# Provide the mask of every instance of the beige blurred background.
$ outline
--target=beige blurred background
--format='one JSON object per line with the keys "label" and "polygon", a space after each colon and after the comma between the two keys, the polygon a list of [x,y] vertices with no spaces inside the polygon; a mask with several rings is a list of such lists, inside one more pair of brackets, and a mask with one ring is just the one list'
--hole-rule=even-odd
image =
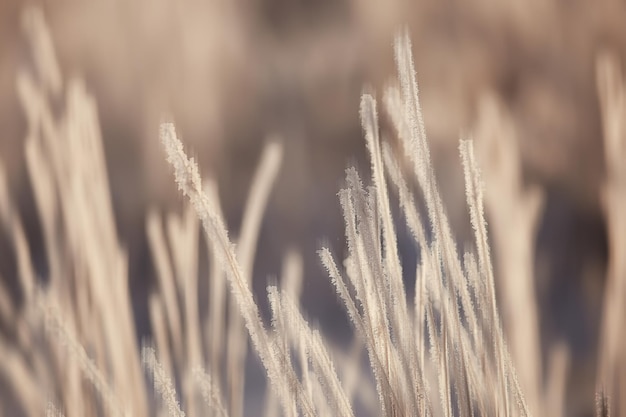
{"label": "beige blurred background", "polygon": [[[476,124],[477,104],[484,94],[493,93],[513,120],[521,150],[525,180],[546,190],[546,204],[538,233],[535,269],[544,347],[561,339],[571,347],[573,365],[568,396],[569,415],[591,416],[599,317],[607,254],[606,234],[598,191],[603,177],[603,147],[595,80],[595,56],[606,48],[623,57],[626,52],[626,3],[617,0],[500,2],[485,0],[421,0],[404,3],[361,0],[268,0],[238,1],[212,0],[57,0],[41,1],[1,0],[0,5],[0,157],[9,170],[13,192],[19,200],[36,258],[44,256],[23,157],[25,120],[16,98],[15,72],[32,66],[20,23],[20,12],[26,4],[42,4],[65,77],[82,76],[98,104],[118,229],[130,252],[131,286],[140,329],[145,316],[145,294],[154,274],[145,240],[144,215],[150,205],[176,210],[182,205],[159,145],[158,122],[166,118],[175,120],[185,142],[199,160],[204,174],[217,177],[224,210],[232,233],[236,236],[250,181],[266,138],[279,137],[285,145],[284,163],[263,224],[255,272],[255,289],[263,291],[268,276],[279,274],[283,252],[294,245],[305,254],[306,292],[304,307],[336,340],[341,340],[347,322],[314,252],[324,240],[341,253],[343,227],[336,197],[345,167],[352,163],[368,168],[358,117],[359,95],[366,84],[379,91],[393,72],[392,38],[397,28],[407,25],[411,34],[425,120],[442,188],[461,242],[470,238],[456,141]],[[0,257],[4,278],[13,267],[7,254]],[[412,255],[409,249],[404,254],[410,264]]]}

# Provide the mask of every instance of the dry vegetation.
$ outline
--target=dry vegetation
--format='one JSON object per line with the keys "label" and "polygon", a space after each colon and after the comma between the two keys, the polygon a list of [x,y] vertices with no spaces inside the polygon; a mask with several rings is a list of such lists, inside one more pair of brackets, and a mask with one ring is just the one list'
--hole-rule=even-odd
{"label": "dry vegetation", "polygon": [[[302,264],[298,252],[287,253],[281,281],[267,286],[272,322],[265,323],[250,287],[261,220],[283,158],[283,148],[279,139],[267,143],[250,189],[236,246],[227,232],[214,182],[202,181],[196,161],[188,157],[172,123],[162,123],[159,134],[180,190],[190,202],[182,214],[165,214],[155,207],[146,214],[146,231],[159,283],[149,299],[150,341],[138,342],[129,284],[127,253],[116,231],[96,105],[81,79],[62,77],[42,13],[34,8],[24,15],[24,24],[31,46],[36,72],[21,71],[15,81],[28,126],[25,148],[29,175],[43,232],[48,267],[47,276],[38,276],[20,215],[11,198],[4,170],[0,170],[0,219],[14,254],[22,301],[11,299],[9,287],[0,286],[0,319],[6,331],[0,339],[1,408],[12,415],[85,416],[243,416],[245,407],[248,338],[268,377],[264,414],[268,416],[376,415],[391,416],[564,416],[569,358],[568,347],[559,345],[542,358],[533,265],[534,242],[543,195],[523,184],[515,132],[493,97],[483,99],[474,133],[478,144],[463,139],[459,146],[474,242],[472,250],[458,248],[439,192],[426,136],[408,33],[397,34],[393,47],[398,77],[383,91],[381,107],[373,94],[362,94],[360,116],[371,167],[371,178],[363,178],[355,168],[346,169],[345,186],[338,194],[345,224],[346,258],[323,247],[317,252],[354,328],[354,347],[348,354],[337,349],[301,313]],[[611,256],[604,305],[597,380],[598,416],[626,416],[626,351],[623,322],[626,291],[626,89],[619,63],[608,53],[598,58],[597,79],[606,148],[607,176],[603,199],[610,235]],[[418,253],[417,269],[406,271],[399,254],[397,228],[407,228]],[[379,106],[393,127],[394,139],[381,139]],[[485,211],[489,217],[500,270],[495,275]],[[199,304],[198,288],[209,288],[208,308]],[[200,258],[211,260],[208,277],[199,273]],[[415,280],[415,292],[412,301],[405,287],[406,276]],[[400,219],[392,216],[394,204],[400,205]],[[362,349],[367,353],[367,368],[360,361]],[[423,198],[425,215],[417,209]]]}

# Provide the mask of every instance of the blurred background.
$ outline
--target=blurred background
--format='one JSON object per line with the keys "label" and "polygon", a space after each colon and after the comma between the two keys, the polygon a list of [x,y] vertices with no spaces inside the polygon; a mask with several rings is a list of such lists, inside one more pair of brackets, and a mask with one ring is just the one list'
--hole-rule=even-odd
{"label": "blurred background", "polygon": [[[366,85],[380,92],[394,72],[392,40],[396,29],[407,26],[411,35],[425,121],[440,184],[460,243],[471,239],[458,154],[458,139],[471,133],[476,123],[478,103],[486,95],[492,96],[510,119],[518,141],[524,182],[544,190],[545,200],[538,226],[534,269],[544,356],[550,343],[563,340],[570,347],[571,365],[567,397],[569,415],[592,416],[599,326],[607,259],[607,233],[600,201],[600,189],[604,176],[604,155],[595,73],[597,54],[608,49],[622,58],[626,52],[626,2],[615,0],[582,1],[566,0],[513,2],[433,0],[375,2],[368,0],[256,0],[244,2],[216,0],[69,0],[41,1],[1,0],[0,5],[0,157],[7,168],[12,193],[20,207],[36,261],[46,257],[24,160],[25,117],[18,103],[15,81],[17,71],[32,65],[20,18],[24,5],[41,4],[48,22],[64,76],[81,76],[97,101],[118,231],[130,254],[131,289],[139,332],[147,331],[146,295],[155,278],[146,239],[145,214],[150,206],[179,211],[183,204],[164,159],[158,136],[158,123],[165,118],[174,120],[185,144],[198,159],[204,175],[216,178],[225,215],[233,237],[237,235],[249,186],[264,144],[271,137],[279,138],[285,146],[283,164],[264,219],[254,272],[254,287],[262,295],[269,277],[279,275],[284,251],[294,246],[305,255],[304,309],[338,343],[346,342],[347,319],[314,252],[325,242],[339,254],[343,249],[343,227],[337,196],[346,166],[368,167],[358,116],[359,96]],[[10,281],[15,262],[0,247],[1,275]]]}

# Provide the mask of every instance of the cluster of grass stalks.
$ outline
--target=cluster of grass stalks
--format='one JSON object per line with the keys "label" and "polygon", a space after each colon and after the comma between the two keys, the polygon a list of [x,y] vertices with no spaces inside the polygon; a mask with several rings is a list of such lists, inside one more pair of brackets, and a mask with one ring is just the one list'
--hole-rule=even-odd
{"label": "cluster of grass stalks", "polygon": [[[474,235],[474,250],[459,251],[438,190],[422,118],[408,33],[397,34],[394,47],[398,76],[382,93],[382,107],[394,129],[396,139],[382,140],[379,125],[379,105],[373,94],[362,94],[360,115],[371,166],[371,178],[362,178],[355,168],[346,170],[345,187],[338,194],[344,218],[347,253],[342,263],[325,246],[317,253],[355,329],[354,347],[350,356],[335,349],[301,312],[302,266],[298,252],[287,253],[280,284],[267,286],[272,323],[264,323],[251,289],[252,269],[261,220],[284,153],[279,141],[270,142],[262,153],[235,246],[224,224],[215,183],[201,180],[198,166],[187,155],[172,123],[161,124],[160,136],[177,184],[190,203],[181,215],[162,213],[155,207],[146,215],[146,231],[159,284],[148,300],[152,340],[138,343],[130,295],[126,252],[116,233],[95,102],[80,79],[62,79],[42,14],[30,9],[23,20],[32,47],[35,72],[20,72],[16,85],[29,124],[24,153],[46,245],[47,277],[37,276],[19,213],[11,201],[6,177],[0,174],[0,220],[14,251],[23,302],[13,302],[6,287],[0,285],[0,319],[7,330],[0,339],[3,408],[28,416],[195,416],[211,415],[240,417],[244,414],[247,336],[269,380],[265,411],[255,410],[254,415],[354,416],[359,414],[391,416],[492,416],[565,415],[564,399],[568,365],[568,350],[561,346],[549,354],[547,372],[541,365],[537,310],[532,273],[534,239],[542,193],[524,187],[513,133],[498,105],[487,96],[482,104],[475,133],[479,140],[476,153],[472,140],[461,140],[459,149],[465,177],[467,206]],[[598,60],[598,79],[606,141],[608,172],[605,199],[612,247],[598,370],[598,415],[620,415],[626,412],[626,364],[623,331],[626,267],[626,215],[626,92],[617,63],[608,55]],[[403,271],[395,228],[407,227],[419,256],[415,271]],[[198,304],[199,258],[210,258],[208,310]],[[484,211],[489,211],[503,274],[495,279]],[[415,281],[415,296],[409,301],[404,280],[411,275]],[[398,201],[403,221],[392,218],[392,195]],[[484,198],[478,159],[482,155],[487,185]],[[416,191],[425,203],[426,217],[419,215]],[[364,369],[359,358],[363,348],[367,353],[369,367]],[[500,313],[496,301],[496,285],[503,303]]]}

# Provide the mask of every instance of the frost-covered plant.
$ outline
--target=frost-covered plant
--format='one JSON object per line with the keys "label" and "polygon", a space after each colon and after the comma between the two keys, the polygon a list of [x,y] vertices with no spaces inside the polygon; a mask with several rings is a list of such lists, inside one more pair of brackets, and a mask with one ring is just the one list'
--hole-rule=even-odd
{"label": "frost-covered plant", "polygon": [[[0,335],[0,374],[9,382],[14,404],[24,415],[73,416],[242,416],[245,399],[246,332],[266,371],[271,388],[266,397],[265,416],[355,416],[358,403],[374,416],[517,416],[562,414],[563,407],[542,398],[536,308],[530,274],[532,236],[540,207],[540,197],[523,189],[517,155],[509,137],[491,144],[503,157],[501,166],[486,165],[487,177],[499,177],[499,185],[485,199],[507,259],[516,259],[503,271],[526,268],[499,281],[508,302],[503,312],[517,326],[506,333],[514,345],[510,357],[496,302],[495,283],[483,204],[483,187],[472,141],[459,142],[475,251],[459,252],[438,190],[421,112],[408,33],[399,33],[394,45],[398,79],[383,91],[382,102],[398,140],[381,141],[377,99],[369,93],[361,96],[360,115],[371,166],[371,178],[363,179],[355,168],[346,169],[345,188],[338,193],[344,219],[347,255],[341,264],[324,246],[317,252],[354,327],[355,337],[350,355],[332,348],[321,332],[310,325],[300,310],[302,262],[296,251],[287,254],[280,284],[267,287],[272,321],[264,324],[251,290],[252,268],[262,216],[284,153],[279,141],[270,141],[261,156],[235,246],[225,227],[214,182],[202,182],[197,164],[188,157],[172,123],[161,125],[160,136],[180,190],[192,202],[181,215],[160,213],[155,207],[146,215],[146,231],[158,281],[148,305],[152,340],[139,349],[129,291],[126,253],[116,233],[95,102],[80,79],[63,80],[41,12],[29,9],[23,21],[33,47],[34,72],[20,71],[16,87],[27,118],[26,161],[41,222],[49,271],[45,287],[36,273],[20,215],[10,196],[8,182],[0,165],[0,222],[12,245],[25,308],[21,309],[0,285],[0,319],[14,339]],[[624,253],[623,231],[624,182],[624,87],[614,58],[599,61],[599,79],[608,164],[606,203],[613,251]],[[624,258],[613,252],[607,290],[599,376],[599,416],[622,410],[626,371],[620,327],[624,296]],[[198,305],[200,238],[208,244],[210,262],[208,315]],[[407,227],[419,256],[416,271],[407,271],[401,260],[396,228]],[[548,394],[562,400],[567,356],[560,367],[548,373]],[[488,113],[478,136],[498,135],[507,129],[493,129],[504,117]],[[523,245],[507,244],[506,224],[514,224]],[[515,207],[504,210],[493,196],[506,192]],[[415,297],[409,301],[403,280],[408,276],[415,278]],[[392,217],[392,195],[397,197],[404,222]],[[414,184],[426,206],[426,215],[419,214]],[[359,359],[363,347],[367,352],[370,367],[363,369]],[[525,366],[518,383],[513,363]],[[519,386],[532,386],[527,403]],[[146,385],[146,375],[154,384],[153,391]],[[163,401],[151,401],[156,392]]]}
{"label": "frost-covered plant", "polygon": [[[320,256],[360,338],[367,348],[378,395],[381,415],[529,415],[507,351],[497,310],[492,266],[483,211],[482,187],[471,141],[462,141],[460,147],[465,173],[467,197],[478,253],[467,252],[459,256],[436,184],[423,124],[408,35],[404,33],[396,37],[395,53],[400,85],[389,87],[384,94],[386,107],[425,200],[430,228],[428,234],[418,215],[413,197],[390,147],[380,141],[376,99],[367,93],[362,96],[360,113],[372,167],[372,184],[366,188],[357,171],[351,167],[346,174],[347,188],[340,191],[339,196],[344,215],[348,248],[345,275],[338,267],[328,249],[321,248]],[[328,406],[334,415],[353,416],[350,399],[343,390],[324,342],[303,320],[294,301],[274,287],[268,289],[273,316],[271,332],[263,324],[242,267],[219,214],[203,190],[197,164],[187,157],[171,123],[161,125],[161,137],[180,190],[188,197],[201,220],[215,256],[224,269],[234,298],[245,321],[251,340],[266,370],[276,395],[281,399],[284,415],[292,415],[296,407],[305,416],[319,415]],[[412,305],[407,301],[385,170],[399,192],[400,203],[420,254],[416,275],[416,297]],[[311,368],[325,395],[321,398],[308,385],[306,371],[299,375],[290,357],[289,344],[304,350]]]}

